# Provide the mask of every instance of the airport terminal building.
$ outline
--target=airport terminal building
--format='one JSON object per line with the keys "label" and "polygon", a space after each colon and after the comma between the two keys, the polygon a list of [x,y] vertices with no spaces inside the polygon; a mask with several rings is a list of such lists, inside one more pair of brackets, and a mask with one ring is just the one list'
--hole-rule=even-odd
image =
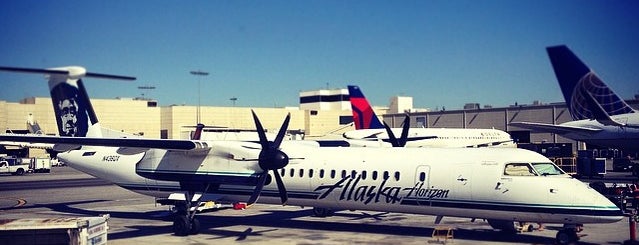
{"label": "airport terminal building", "polygon": [[[564,103],[535,103],[527,105],[512,105],[505,107],[482,107],[478,104],[466,104],[465,109],[430,111],[414,109],[412,103],[412,97],[392,97],[389,107],[375,107],[376,113],[382,116],[384,121],[393,127],[400,127],[406,112],[411,115],[410,123],[412,127],[447,128],[494,128],[509,132],[516,142],[523,144],[563,144],[570,149],[572,154],[586,146],[575,141],[554,134],[533,132],[508,125],[512,122],[537,122],[558,124],[572,120]],[[208,126],[221,127],[232,129],[254,130],[254,125],[250,110],[255,110],[268,132],[277,132],[286,114],[291,113],[289,131],[295,139],[340,139],[343,132],[353,130],[351,109],[347,89],[300,91],[300,103],[298,107],[287,107],[269,108],[204,106],[200,108],[200,122]],[[197,123],[197,105],[183,105],[159,106],[157,101],[135,98],[118,98],[114,99],[91,99],[101,125],[111,129],[152,138],[186,139]],[[57,128],[51,100],[47,97],[30,97],[17,102],[0,101],[0,126],[11,132],[24,132],[27,128],[27,119],[38,123],[43,133],[57,135]],[[639,98],[627,101],[633,108],[639,108]]]}

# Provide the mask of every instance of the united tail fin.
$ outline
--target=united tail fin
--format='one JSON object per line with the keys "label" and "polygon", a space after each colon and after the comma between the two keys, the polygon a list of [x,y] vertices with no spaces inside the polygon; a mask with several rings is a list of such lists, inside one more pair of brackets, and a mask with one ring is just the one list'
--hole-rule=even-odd
{"label": "united tail fin", "polygon": [[368,101],[363,94],[358,86],[349,85],[348,88],[349,92],[349,96],[352,109],[353,118],[356,130],[363,129],[384,129],[384,126],[379,119]]}
{"label": "united tail fin", "polygon": [[0,67],[0,71],[22,72],[43,74],[47,77],[52,101],[60,136],[81,137],[89,136],[96,137],[101,137],[101,129],[90,130],[91,126],[96,125],[98,120],[82,81],[82,77],[89,77],[107,79],[135,80],[135,78],[131,77],[103,74],[86,72],[86,68],[74,66],[45,69],[19,68],[9,67]]}
{"label": "united tail fin", "polygon": [[610,116],[635,112],[627,103],[618,96],[587,66],[565,45],[558,46],[547,47],[547,51],[559,84],[573,120],[595,119],[595,116],[602,116],[598,110],[602,110]]}

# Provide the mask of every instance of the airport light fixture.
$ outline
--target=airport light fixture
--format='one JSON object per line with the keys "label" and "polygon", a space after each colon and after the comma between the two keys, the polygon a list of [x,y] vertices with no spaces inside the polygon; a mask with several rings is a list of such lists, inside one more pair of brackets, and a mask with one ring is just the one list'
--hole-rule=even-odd
{"label": "airport light fixture", "polygon": [[198,76],[198,104],[196,110],[196,124],[202,123],[201,122],[200,108],[201,104],[201,95],[200,97],[201,91],[200,87],[201,79],[199,79],[203,76],[208,76],[209,74],[208,72],[200,71],[202,70],[199,70],[195,71],[190,71],[190,74],[197,76]]}

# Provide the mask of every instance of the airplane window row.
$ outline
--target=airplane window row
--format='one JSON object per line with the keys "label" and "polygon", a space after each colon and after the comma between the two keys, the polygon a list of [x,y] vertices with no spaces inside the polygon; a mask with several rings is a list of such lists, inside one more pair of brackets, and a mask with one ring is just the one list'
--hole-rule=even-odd
{"label": "airplane window row", "polygon": [[[377,180],[379,177],[385,180],[390,178],[392,174],[388,171],[381,172],[375,171],[370,172],[370,176],[369,177],[369,172],[365,170],[361,171],[351,170],[350,172],[346,170],[341,170],[339,173],[337,170],[333,170],[327,171],[321,168],[317,173],[317,178],[327,178],[334,179],[338,177],[345,178],[349,176],[352,178],[357,178],[358,174],[362,180],[364,180],[370,177],[372,180]],[[285,169],[284,168],[280,170],[280,175],[283,177],[297,177],[302,178],[306,176],[309,178],[314,178],[316,172],[312,169],[304,170],[306,169],[293,169],[295,168]],[[399,181],[401,176],[399,171],[393,172],[393,177],[395,181]]]}
{"label": "airplane window row", "polygon": [[498,137],[490,136],[488,137],[439,137],[442,139],[499,139]]}

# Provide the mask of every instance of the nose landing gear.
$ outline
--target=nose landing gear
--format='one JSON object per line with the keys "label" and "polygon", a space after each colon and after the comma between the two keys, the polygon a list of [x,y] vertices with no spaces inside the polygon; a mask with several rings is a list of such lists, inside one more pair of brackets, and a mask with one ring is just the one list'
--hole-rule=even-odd
{"label": "nose landing gear", "polygon": [[581,225],[569,224],[565,224],[563,229],[558,231],[556,237],[556,243],[559,244],[575,244],[580,238],[581,237],[577,234],[582,231],[583,231],[583,226]]}

